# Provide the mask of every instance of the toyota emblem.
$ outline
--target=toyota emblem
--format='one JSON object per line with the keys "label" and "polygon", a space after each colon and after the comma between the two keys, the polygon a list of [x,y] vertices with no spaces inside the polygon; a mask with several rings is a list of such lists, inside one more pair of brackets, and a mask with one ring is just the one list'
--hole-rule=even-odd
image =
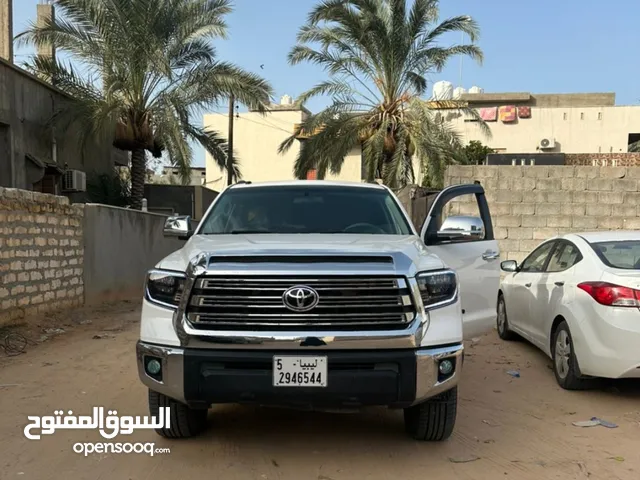
{"label": "toyota emblem", "polygon": [[302,285],[297,285],[286,290],[283,294],[282,298],[284,306],[295,312],[306,312],[315,308],[319,301],[319,296],[317,291],[310,287]]}

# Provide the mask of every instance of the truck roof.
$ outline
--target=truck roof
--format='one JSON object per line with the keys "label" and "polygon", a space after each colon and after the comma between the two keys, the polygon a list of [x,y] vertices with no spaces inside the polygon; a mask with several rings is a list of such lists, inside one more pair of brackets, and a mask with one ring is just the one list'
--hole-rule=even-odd
{"label": "truck roof", "polygon": [[246,182],[242,183],[237,183],[228,188],[234,189],[241,188],[264,187],[302,186],[304,185],[311,186],[332,186],[353,187],[377,189],[384,189],[384,187],[376,183],[351,182],[341,181],[311,180],[292,180],[288,181],[275,181],[251,183]]}

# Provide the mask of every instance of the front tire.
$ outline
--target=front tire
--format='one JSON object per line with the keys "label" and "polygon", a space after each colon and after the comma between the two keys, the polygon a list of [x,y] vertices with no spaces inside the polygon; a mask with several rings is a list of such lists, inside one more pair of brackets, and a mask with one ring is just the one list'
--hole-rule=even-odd
{"label": "front tire", "polygon": [[498,298],[497,311],[497,329],[499,337],[503,340],[508,341],[515,339],[515,334],[509,329],[509,325],[504,297],[501,293]]}
{"label": "front tire", "polygon": [[552,352],[553,365],[553,369],[557,382],[563,389],[570,390],[582,390],[590,388],[593,383],[592,379],[583,378],[580,374],[570,331],[566,321],[562,321],[558,326],[554,332],[551,348]]}
{"label": "front tire", "polygon": [[193,409],[182,403],[155,391],[149,390],[148,397],[149,409],[151,416],[158,416],[160,407],[170,407],[170,423],[169,428],[164,427],[160,429],[155,430],[159,435],[168,438],[187,438],[195,436],[199,434],[206,429],[207,415],[208,409]]}
{"label": "front tire", "polygon": [[412,406],[404,409],[404,416],[405,428],[408,434],[413,438],[420,441],[443,441],[449,438],[453,431],[455,426],[457,410],[457,387],[455,387],[431,399],[424,403]]}

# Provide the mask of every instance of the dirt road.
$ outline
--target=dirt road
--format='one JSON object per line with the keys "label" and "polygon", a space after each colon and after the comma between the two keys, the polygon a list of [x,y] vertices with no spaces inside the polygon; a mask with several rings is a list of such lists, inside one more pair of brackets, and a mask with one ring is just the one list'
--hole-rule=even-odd
{"label": "dirt road", "polygon": [[[89,414],[92,407],[101,405],[125,415],[147,415],[146,391],[137,380],[134,351],[138,313],[133,305],[126,304],[102,311],[77,311],[63,333],[17,357],[0,358],[0,442],[0,479],[94,479],[125,480],[194,478],[282,480],[403,479],[457,479],[492,480],[500,478],[531,479],[640,479],[640,384],[618,382],[601,391],[568,393],[557,388],[547,358],[524,342],[504,343],[491,333],[469,348],[462,381],[458,421],[453,437],[443,444],[415,443],[404,436],[401,412],[376,409],[360,414],[330,414],[231,406],[212,409],[209,415],[210,429],[200,438],[175,442],[160,438],[153,431],[140,431],[113,441],[155,442],[157,448],[170,447],[171,453],[152,457],[142,454],[96,454],[86,457],[72,451],[73,443],[104,441],[96,431],[59,431],[38,441],[25,439],[23,431],[28,415],[51,415],[55,409],[70,409],[79,414]],[[574,427],[571,422],[590,419],[593,415],[619,424],[617,429]],[[511,369],[520,369],[521,378],[513,378],[505,373]]]}

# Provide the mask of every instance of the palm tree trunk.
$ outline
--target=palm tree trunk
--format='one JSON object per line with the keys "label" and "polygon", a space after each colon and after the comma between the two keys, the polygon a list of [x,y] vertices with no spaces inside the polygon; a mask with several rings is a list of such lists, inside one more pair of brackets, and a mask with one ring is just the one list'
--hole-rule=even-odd
{"label": "palm tree trunk", "polygon": [[146,157],[144,149],[136,149],[132,151],[131,160],[131,209],[141,210],[142,206],[142,201],[144,194],[144,187],[146,172]]}

